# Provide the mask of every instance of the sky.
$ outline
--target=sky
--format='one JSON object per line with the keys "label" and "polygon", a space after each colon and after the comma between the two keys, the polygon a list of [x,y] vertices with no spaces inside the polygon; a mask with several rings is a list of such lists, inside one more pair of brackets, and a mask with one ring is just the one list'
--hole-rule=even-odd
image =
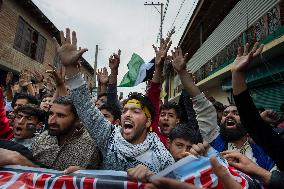
{"label": "sky", "polygon": [[[39,8],[53,23],[59,30],[63,30],[67,27],[77,32],[78,46],[89,49],[83,56],[92,66],[95,58],[95,46],[99,45],[98,60],[98,68],[108,67],[108,59],[111,54],[121,48],[121,61],[119,69],[118,85],[128,70],[127,64],[134,52],[142,57],[145,62],[149,62],[155,55],[151,44],[157,45],[157,37],[159,32],[160,22],[160,13],[156,10],[154,6],[146,6],[143,4],[147,1],[141,0],[52,0],[32,0]],[[198,0],[169,0],[169,2],[164,20],[163,29],[163,36],[165,37],[168,31],[175,25],[176,31],[172,38],[173,44],[171,48],[177,46]],[[145,92],[145,84],[141,84],[131,88],[118,88],[118,92],[124,92],[124,98],[130,92]],[[166,4],[166,0],[153,1],[155,3],[159,2]],[[155,7],[160,10],[159,6]],[[148,3],[153,2],[148,0]]]}

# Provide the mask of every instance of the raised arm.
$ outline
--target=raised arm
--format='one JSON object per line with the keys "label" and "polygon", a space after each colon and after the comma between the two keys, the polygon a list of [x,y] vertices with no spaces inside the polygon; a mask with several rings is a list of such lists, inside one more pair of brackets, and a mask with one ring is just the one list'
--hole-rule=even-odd
{"label": "raised arm", "polygon": [[167,53],[172,43],[169,37],[165,40],[161,39],[160,43],[160,47],[158,48],[153,45],[153,47],[155,51],[156,56],[155,57],[155,69],[152,80],[150,83],[146,94],[152,103],[155,109],[155,115],[154,120],[151,126],[153,132],[155,132],[158,136],[163,144],[166,144],[167,140],[167,136],[162,135],[158,127],[159,118],[160,106],[160,98],[162,74],[163,67],[165,59],[167,55]]}
{"label": "raised arm", "polygon": [[111,73],[109,77],[109,82],[107,92],[107,102],[110,103],[114,104],[119,107],[120,105],[119,101],[117,97],[117,81],[118,69],[120,62],[120,60],[121,50],[119,49],[117,54],[114,53],[109,59],[109,65],[111,72]]}
{"label": "raised arm", "polygon": [[231,69],[232,73],[232,81],[234,98],[240,117],[242,124],[250,135],[258,145],[260,145],[275,162],[280,170],[284,170],[284,151],[279,146],[284,146],[284,140],[278,135],[273,131],[272,127],[263,120],[258,112],[248,91],[245,79],[246,79],[246,71],[248,66],[252,59],[260,54],[263,48],[263,44],[258,48],[259,45],[256,43],[253,48],[250,52],[248,52],[249,44],[246,44],[243,53],[240,47],[238,50],[238,54]]}
{"label": "raised arm", "polygon": [[107,93],[107,88],[109,81],[109,77],[108,72],[106,67],[105,66],[102,70],[102,71],[99,78],[100,82],[100,94],[105,93]]}
{"label": "raised arm", "polygon": [[197,119],[200,131],[202,136],[204,140],[210,143],[211,142],[219,135],[219,128],[217,124],[217,114],[215,109],[212,104],[199,89],[195,84],[193,79],[192,74],[188,73],[186,69],[186,59],[187,53],[184,57],[180,47],[176,48],[175,47],[175,52],[172,51],[172,56],[173,58],[172,63],[173,67],[178,74],[183,85],[185,89],[192,99],[193,103],[193,107],[197,115]]}
{"label": "raised arm", "polygon": [[[65,84],[64,78],[65,76],[65,69],[64,67],[56,68],[53,65],[49,64],[49,67],[52,69],[45,72],[51,75],[50,76],[54,81],[56,85],[56,92],[54,94],[53,99],[52,101],[58,97],[59,96],[66,96],[68,95],[67,88]],[[59,70],[56,70],[57,69]]]}
{"label": "raised arm", "polygon": [[180,97],[178,105],[179,105],[182,111],[181,111],[185,120],[183,120],[191,124],[189,125],[196,130],[200,130],[199,129],[198,123],[196,117],[196,113],[193,107],[193,103],[188,94],[186,91],[186,90],[183,89]]}
{"label": "raised arm", "polygon": [[28,93],[34,96],[35,96],[35,91],[32,85],[31,78],[31,73],[27,70],[26,69],[22,70],[22,71],[19,78],[19,83],[23,90],[23,88],[26,88]]}
{"label": "raised arm", "polygon": [[66,70],[66,77],[67,82],[70,87],[71,91],[71,98],[75,106],[80,119],[83,123],[84,126],[88,131],[90,135],[95,141],[99,148],[104,153],[106,149],[108,140],[111,134],[113,128],[110,122],[107,121],[98,109],[94,105],[91,100],[91,96],[89,92],[78,68],[78,60],[87,49],[77,50],[77,40],[75,31],[72,32],[72,41],[71,43],[70,31],[67,27],[66,32],[66,39],[65,39],[63,30],[60,33],[61,42],[62,46],[59,45],[55,39],[54,40],[56,44],[56,48],[60,58],[62,65],[64,65]]}

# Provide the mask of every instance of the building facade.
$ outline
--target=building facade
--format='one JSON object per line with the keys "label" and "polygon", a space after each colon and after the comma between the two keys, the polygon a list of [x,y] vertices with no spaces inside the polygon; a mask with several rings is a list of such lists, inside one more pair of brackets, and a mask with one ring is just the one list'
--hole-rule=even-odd
{"label": "building facade", "polygon": [[[213,97],[224,104],[229,104],[232,100],[232,92],[230,68],[237,54],[237,48],[247,43],[253,44],[257,41],[265,45],[263,52],[259,58],[253,62],[249,70],[247,81],[251,90],[251,94],[257,106],[269,109],[273,109],[279,113],[279,105],[284,102],[284,76],[284,55],[283,51],[284,41],[284,5],[283,1],[273,0],[248,0],[234,1],[234,0],[218,2],[217,0],[209,1],[204,1],[200,0],[179,43],[184,52],[188,52],[190,57],[187,65],[187,69],[194,73],[197,85],[208,97]],[[169,82],[169,100],[177,100],[182,88],[179,77],[172,71],[170,71],[171,75]]]}
{"label": "building facade", "polygon": [[[16,76],[22,69],[36,70],[43,74],[49,69],[48,63],[52,63],[57,67],[59,62],[56,53],[54,44],[52,38],[55,37],[59,40],[59,30],[54,25],[41,11],[31,0],[20,1],[14,0],[1,0],[0,3],[0,81],[3,86],[5,78],[8,71],[12,71]],[[81,62],[82,66],[82,72],[84,73],[87,83],[91,84],[93,81],[94,70],[85,59],[82,58]]]}

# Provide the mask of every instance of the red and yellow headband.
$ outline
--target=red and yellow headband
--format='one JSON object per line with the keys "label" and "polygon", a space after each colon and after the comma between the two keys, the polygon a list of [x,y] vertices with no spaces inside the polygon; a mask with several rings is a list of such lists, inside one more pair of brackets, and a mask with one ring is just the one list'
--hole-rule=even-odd
{"label": "red and yellow headband", "polygon": [[128,100],[126,104],[134,104],[142,109],[142,110],[148,118],[151,118],[151,115],[149,109],[145,106],[143,106],[141,102],[139,100],[135,99],[131,99],[129,100]]}

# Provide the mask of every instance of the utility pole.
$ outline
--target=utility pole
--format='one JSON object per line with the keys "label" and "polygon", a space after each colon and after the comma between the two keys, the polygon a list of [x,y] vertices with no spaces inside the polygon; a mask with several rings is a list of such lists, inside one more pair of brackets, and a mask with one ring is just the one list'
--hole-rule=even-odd
{"label": "utility pole", "polygon": [[97,64],[98,50],[98,45],[96,45],[95,57],[94,66],[94,86],[96,89],[96,78]]}
{"label": "utility pole", "polygon": [[96,45],[95,57],[94,66],[94,83],[93,94],[96,95],[97,91],[96,81],[97,75],[96,77],[97,65],[98,50],[98,45]]}
{"label": "utility pole", "polygon": [[[159,2],[157,3],[152,3],[154,2],[149,3],[145,2],[144,5],[147,6],[154,6],[158,12],[159,14],[160,12],[160,39],[161,41],[163,34],[162,36],[163,32],[163,8],[164,4]],[[160,6],[160,11],[158,10],[156,6]]]}

